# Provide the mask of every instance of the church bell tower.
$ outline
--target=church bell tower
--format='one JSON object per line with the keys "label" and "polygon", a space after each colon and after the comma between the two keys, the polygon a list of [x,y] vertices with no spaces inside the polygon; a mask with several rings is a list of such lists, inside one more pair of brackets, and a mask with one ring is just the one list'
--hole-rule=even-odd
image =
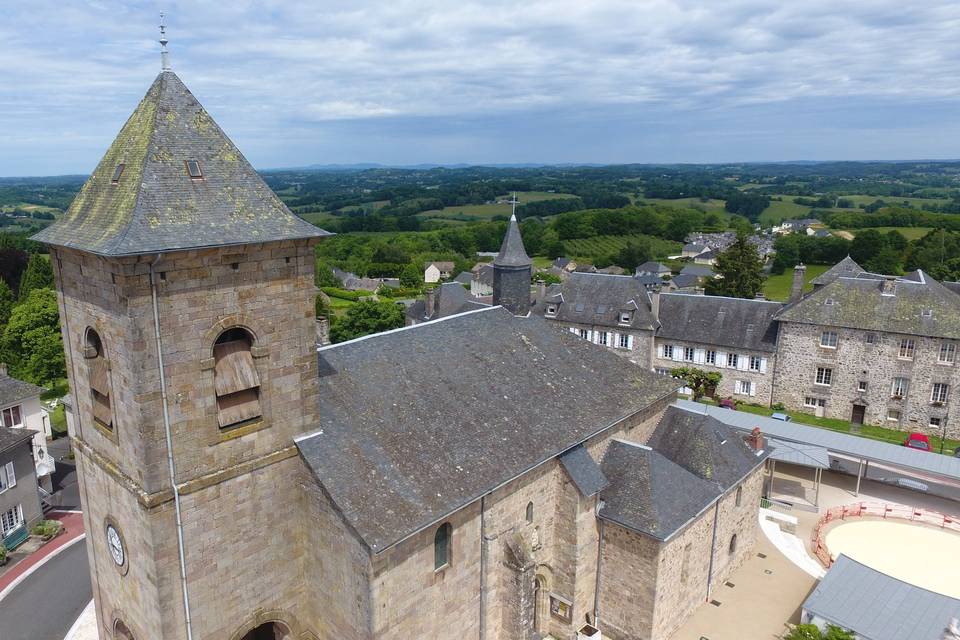
{"label": "church bell tower", "polygon": [[515,196],[512,202],[514,207],[500,251],[493,262],[493,304],[502,306],[516,316],[524,316],[529,313],[531,306],[531,293],[532,261],[526,253],[520,232],[515,210],[517,202]]}

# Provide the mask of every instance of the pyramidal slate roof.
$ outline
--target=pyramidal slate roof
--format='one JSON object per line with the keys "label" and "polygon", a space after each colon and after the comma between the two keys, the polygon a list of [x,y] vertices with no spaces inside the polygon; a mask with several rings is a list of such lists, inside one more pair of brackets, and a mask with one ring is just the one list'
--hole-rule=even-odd
{"label": "pyramidal slate roof", "polygon": [[892,278],[863,273],[855,277],[840,277],[826,285],[819,287],[800,300],[784,308],[776,318],[781,321],[919,336],[960,339],[960,297],[922,271],[918,271],[915,277],[920,279]]}
{"label": "pyramidal slate roof", "polygon": [[828,284],[840,277],[853,277],[865,270],[848,255],[845,258],[817,277],[810,281],[813,286],[820,286]]}
{"label": "pyramidal slate roof", "polygon": [[507,232],[505,236],[500,250],[493,262],[494,265],[512,267],[523,267],[532,265],[532,261],[526,253],[516,217],[512,215],[509,222]]}
{"label": "pyramidal slate roof", "polygon": [[[61,220],[35,235],[33,239],[52,245],[69,247],[110,257],[197,248],[317,237],[331,235],[294,215],[276,196],[173,71],[161,71]],[[192,179],[186,163],[197,161],[202,177]]]}
{"label": "pyramidal slate roof", "polygon": [[[501,307],[492,307],[321,348],[318,353],[320,384],[319,430],[295,439],[302,458],[348,524],[373,552],[380,552],[476,500],[489,491],[580,444],[592,436],[674,394],[677,381],[656,374],[557,328],[538,316],[516,317]],[[547,393],[550,402],[538,401]]]}

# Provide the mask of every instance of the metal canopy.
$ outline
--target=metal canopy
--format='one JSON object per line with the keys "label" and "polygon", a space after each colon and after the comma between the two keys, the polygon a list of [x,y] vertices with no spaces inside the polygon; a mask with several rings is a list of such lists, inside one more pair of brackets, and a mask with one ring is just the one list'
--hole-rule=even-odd
{"label": "metal canopy", "polygon": [[906,469],[960,481],[960,459],[868,439],[795,422],[785,422],[762,416],[702,404],[686,400],[677,400],[676,405],[684,409],[707,414],[736,429],[749,432],[755,427],[759,427],[765,436],[788,442],[819,446],[832,453],[844,455],[865,461],[884,463]]}
{"label": "metal canopy", "polygon": [[771,448],[770,459],[806,467],[821,469],[829,469],[829,451],[823,447],[787,442],[775,439],[768,439],[768,444]]}

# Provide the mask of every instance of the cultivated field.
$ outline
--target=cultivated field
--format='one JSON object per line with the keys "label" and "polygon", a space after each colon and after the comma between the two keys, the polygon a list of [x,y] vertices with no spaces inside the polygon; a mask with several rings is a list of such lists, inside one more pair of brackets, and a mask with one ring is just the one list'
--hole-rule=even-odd
{"label": "cultivated field", "polygon": [[645,238],[651,242],[653,256],[661,258],[674,254],[678,254],[682,247],[681,243],[675,242],[641,234],[635,235],[618,235],[600,236],[584,239],[576,239],[564,241],[567,256],[573,259],[590,260],[597,256],[607,256],[614,255],[627,246],[628,242]]}

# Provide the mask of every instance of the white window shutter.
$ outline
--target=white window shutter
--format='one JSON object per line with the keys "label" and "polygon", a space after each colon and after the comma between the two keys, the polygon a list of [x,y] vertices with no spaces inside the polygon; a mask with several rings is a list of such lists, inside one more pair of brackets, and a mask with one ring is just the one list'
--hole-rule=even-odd
{"label": "white window shutter", "polygon": [[16,477],[13,462],[8,462],[6,465],[6,469],[7,481],[8,487],[13,487],[17,484]]}
{"label": "white window shutter", "polygon": [[716,351],[716,366],[719,368],[726,368],[727,362],[727,353],[720,351]]}
{"label": "white window shutter", "polygon": [[657,348],[657,357],[660,358],[664,358],[664,345],[658,343]]}
{"label": "white window shutter", "polygon": [[674,345],[673,350],[673,361],[681,361],[683,353],[683,348],[676,345]]}
{"label": "white window shutter", "polygon": [[599,344],[599,331],[595,330],[591,331],[591,341],[596,344]]}
{"label": "white window shutter", "polygon": [[749,370],[749,356],[744,356],[740,355],[742,356],[738,356],[738,370]]}
{"label": "white window shutter", "polygon": [[749,395],[751,396],[755,396],[756,394],[756,383],[752,381],[748,384],[750,385]]}
{"label": "white window shutter", "polygon": [[627,337],[627,349],[629,350],[633,350],[633,341],[634,337],[633,336],[628,334]]}
{"label": "white window shutter", "polygon": [[619,343],[618,339],[620,335],[614,332],[610,332],[608,339],[608,347],[619,348]]}
{"label": "white window shutter", "polygon": [[764,374],[767,370],[767,358],[761,358],[760,363],[760,372]]}
{"label": "white window shutter", "polygon": [[569,330],[572,333],[577,334],[578,332],[578,330],[574,327],[570,327]]}
{"label": "white window shutter", "polygon": [[694,362],[698,364],[703,364],[705,361],[705,349],[695,349],[694,354]]}

